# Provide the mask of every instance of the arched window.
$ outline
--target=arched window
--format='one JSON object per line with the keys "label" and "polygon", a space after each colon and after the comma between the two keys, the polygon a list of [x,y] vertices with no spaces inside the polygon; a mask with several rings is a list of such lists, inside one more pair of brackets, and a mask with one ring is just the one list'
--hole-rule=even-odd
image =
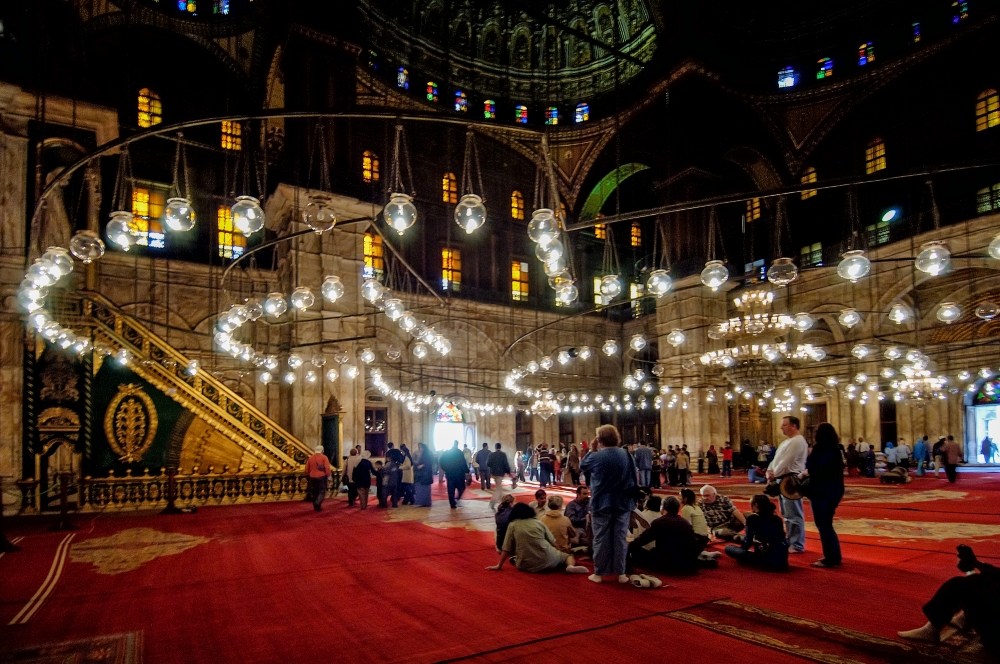
{"label": "arched window", "polygon": [[778,78],[778,85],[779,89],[788,89],[793,87],[799,82],[799,73],[793,68],[787,67],[779,71]]}
{"label": "arched window", "polygon": [[231,207],[227,205],[219,205],[217,211],[217,235],[218,255],[223,258],[232,259],[240,257],[245,252],[247,237],[234,229]]}
{"label": "arched window", "polygon": [[511,51],[511,63],[514,68],[522,70],[530,70],[532,65],[531,48],[531,42],[529,34],[525,31],[518,31],[513,40]]}
{"label": "arched window", "polygon": [[442,248],[442,289],[456,291],[460,290],[461,276],[461,256],[459,250],[450,248]]}
{"label": "arched window", "polygon": [[514,190],[511,195],[511,213],[512,219],[523,220],[524,218],[524,199],[522,194],[519,190]]}
{"label": "arched window", "polygon": [[[580,67],[588,64],[591,60],[591,47],[590,43],[578,37],[574,36],[570,38],[570,65],[574,67]],[[586,34],[590,32],[586,22],[582,19],[577,19],[570,27],[577,31]]]}
{"label": "arched window", "polygon": [[457,203],[457,182],[456,177],[453,173],[449,172],[443,175],[442,184],[442,200],[446,203]]}
{"label": "arched window", "polygon": [[978,95],[976,106],[976,131],[982,131],[1000,124],[1000,97],[996,89],[989,89],[982,92]]}
{"label": "arched window", "polygon": [[142,187],[137,187],[133,190],[132,201],[133,224],[137,232],[137,245],[158,249],[163,249],[165,245],[165,236],[162,224],[162,219],[164,211],[165,197],[163,191]]}
{"label": "arched window", "polygon": [[875,60],[874,46],[872,42],[865,42],[859,48],[859,66],[864,66],[871,63]]}
{"label": "arched window", "polygon": [[434,102],[438,102],[438,86],[435,82],[431,81],[427,83],[426,90],[426,97],[428,101]]}
{"label": "arched window", "polygon": [[242,146],[242,130],[241,123],[237,121],[224,121],[221,122],[221,147],[226,150],[239,151]]}
{"label": "arched window", "polygon": [[527,124],[528,120],[528,108],[523,105],[515,106],[515,122],[521,124]]}
{"label": "arched window", "polygon": [[[799,182],[804,185],[817,182],[817,174],[815,168],[808,167]],[[806,190],[801,192],[801,200],[805,200],[817,195],[817,190],[813,189],[811,190]]]}
{"label": "arched window", "polygon": [[195,13],[197,10],[197,0],[177,0],[177,6],[180,11],[185,11],[191,13]]}
{"label": "arched window", "polygon": [[380,175],[379,168],[380,168],[378,155],[372,151],[364,151],[363,156],[362,171],[363,181],[366,183],[378,182]]}
{"label": "arched window", "polygon": [[746,222],[751,222],[760,218],[761,212],[760,198],[754,198],[747,201],[746,210]]}
{"label": "arched window", "polygon": [[589,104],[585,103],[581,103],[577,105],[575,115],[575,122],[580,123],[585,122],[589,120]]}
{"label": "arched window", "polygon": [[818,61],[819,68],[817,72],[817,79],[822,79],[832,77],[833,73],[833,62],[831,58],[825,57]]}
{"label": "arched window", "polygon": [[642,246],[642,232],[641,227],[638,221],[634,221],[631,226],[630,239],[631,247],[638,248]]}
{"label": "arched window", "polygon": [[381,279],[384,267],[384,247],[381,235],[366,232],[363,242],[363,259],[364,263],[363,276],[366,279]]}
{"label": "arched window", "polygon": [[148,128],[162,122],[162,107],[160,98],[158,94],[148,88],[144,88],[139,91],[138,98],[138,125],[142,128]]}
{"label": "arched window", "polygon": [[456,112],[467,112],[468,104],[467,94],[460,90],[455,90],[454,108]]}
{"label": "arched window", "polygon": [[866,149],[865,161],[866,165],[866,174],[872,174],[886,168],[886,151],[884,141],[880,138],[874,138],[868,145]]}
{"label": "arched window", "polygon": [[494,25],[492,25],[484,31],[482,38],[482,46],[481,57],[488,62],[497,64],[499,62],[500,50],[500,42],[499,29]]}
{"label": "arched window", "polygon": [[486,100],[484,103],[483,113],[485,119],[495,119],[496,115],[496,108],[495,101],[491,100]]}
{"label": "arched window", "polygon": [[956,24],[964,20],[968,17],[968,2],[963,0],[955,0],[951,4],[952,12],[953,14],[952,21]]}
{"label": "arched window", "polygon": [[511,266],[512,299],[516,302],[524,302],[528,301],[529,295],[529,263],[513,260]]}
{"label": "arched window", "polygon": [[546,110],[546,125],[559,125],[559,112],[557,107],[548,107]]}
{"label": "arched window", "polygon": [[919,43],[921,40],[921,25],[918,21],[912,24],[912,33],[913,43]]}
{"label": "arched window", "polygon": [[408,90],[409,86],[409,74],[407,69],[403,67],[399,67],[397,71],[397,87]]}

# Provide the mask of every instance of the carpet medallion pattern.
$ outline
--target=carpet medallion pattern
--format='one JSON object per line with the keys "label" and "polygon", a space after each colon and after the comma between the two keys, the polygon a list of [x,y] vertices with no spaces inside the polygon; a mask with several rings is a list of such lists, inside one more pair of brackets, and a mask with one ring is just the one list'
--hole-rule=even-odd
{"label": "carpet medallion pattern", "polygon": [[100,574],[115,575],[134,570],[151,561],[164,556],[176,555],[201,544],[208,542],[210,538],[184,534],[164,532],[149,528],[131,528],[106,537],[95,538],[76,543],[71,547],[70,560],[75,563],[92,563]]}

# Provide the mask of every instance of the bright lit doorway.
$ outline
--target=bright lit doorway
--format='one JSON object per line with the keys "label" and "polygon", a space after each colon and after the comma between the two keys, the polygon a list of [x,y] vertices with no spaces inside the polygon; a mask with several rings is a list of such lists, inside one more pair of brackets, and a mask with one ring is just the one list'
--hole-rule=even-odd
{"label": "bright lit doorway", "polygon": [[439,410],[435,421],[433,438],[434,442],[434,449],[439,452],[451,448],[457,439],[460,450],[463,445],[468,445],[469,449],[474,451],[476,447],[476,428],[474,423],[466,422],[464,415],[460,408],[451,403],[446,403]]}

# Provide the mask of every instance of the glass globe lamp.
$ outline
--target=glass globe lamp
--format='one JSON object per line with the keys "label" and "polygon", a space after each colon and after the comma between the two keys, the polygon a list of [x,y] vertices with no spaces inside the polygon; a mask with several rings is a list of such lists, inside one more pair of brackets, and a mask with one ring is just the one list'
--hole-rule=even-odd
{"label": "glass globe lamp", "polygon": [[307,309],[315,304],[315,298],[310,288],[304,286],[300,286],[293,290],[290,299],[293,306],[300,311]]}
{"label": "glass globe lamp", "polygon": [[31,313],[28,318],[29,324],[35,329],[39,331],[47,324],[52,321],[50,314],[43,309],[39,308]]}
{"label": "glass globe lamp", "polygon": [[864,359],[868,357],[871,353],[871,349],[867,346],[863,344],[857,344],[852,348],[851,353],[855,358],[860,359]]}
{"label": "glass globe lamp", "polygon": [[1000,311],[1000,307],[995,303],[991,301],[981,303],[977,308],[975,314],[980,319],[988,321],[996,317]]}
{"label": "glass globe lamp", "polygon": [[556,293],[557,300],[564,304],[570,304],[578,300],[579,295],[579,291],[576,285],[571,280],[569,283],[561,285],[559,289]]}
{"label": "glass globe lamp", "polygon": [[923,244],[915,262],[916,269],[929,275],[936,276],[941,274],[948,270],[950,263],[951,254],[947,246],[942,241],[933,241]]}
{"label": "glass globe lamp", "polygon": [[49,247],[41,258],[48,261],[52,264],[50,271],[53,276],[56,280],[67,275],[73,271],[73,261],[67,250],[61,247]]}
{"label": "glass globe lamp", "polygon": [[99,259],[105,254],[105,247],[103,242],[94,231],[86,230],[81,230],[74,235],[69,244],[70,251],[72,255],[85,264],[89,264],[94,260]]}
{"label": "glass globe lamp", "polygon": [[683,331],[679,329],[674,329],[667,335],[666,340],[671,346],[676,347],[683,343],[684,343],[686,337]]}
{"label": "glass globe lamp", "polygon": [[394,361],[400,359],[401,355],[401,351],[399,347],[395,346],[390,346],[386,352],[386,357],[390,360]]}
{"label": "glass globe lamp", "polygon": [[560,350],[557,355],[557,360],[560,365],[565,365],[569,363],[571,359],[569,352],[565,350]]}
{"label": "glass globe lamp", "polygon": [[900,325],[912,319],[912,311],[907,305],[897,302],[892,305],[889,311],[888,316],[889,320],[898,325]]}
{"label": "glass globe lamp", "polygon": [[655,364],[651,370],[652,374],[657,377],[662,377],[665,372],[665,367],[660,364]]}
{"label": "glass globe lamp", "polygon": [[267,385],[274,379],[271,373],[267,371],[262,371],[259,375],[259,381],[263,384]]}
{"label": "glass globe lamp", "polygon": [[564,279],[568,278],[568,274],[566,261],[562,258],[550,261],[543,262],[543,269],[547,277],[557,282],[557,286],[560,278]]}
{"label": "glass globe lamp", "polygon": [[533,241],[542,245],[546,245],[558,237],[560,233],[558,225],[553,212],[551,209],[543,208],[534,211],[527,228],[529,238]]}
{"label": "glass globe lamp", "polygon": [[613,339],[608,339],[602,346],[602,350],[606,356],[612,356],[618,352],[619,348],[617,341]]}
{"label": "glass globe lamp", "polygon": [[111,213],[109,222],[106,227],[106,234],[110,242],[116,245],[122,250],[127,252],[132,245],[137,241],[137,235],[133,220],[133,216],[130,212],[124,211],[116,211]]}
{"label": "glass globe lamp", "polygon": [[341,349],[336,351],[333,356],[335,361],[342,365],[349,360],[349,355],[346,351]]}
{"label": "glass globe lamp", "polygon": [[547,355],[542,357],[539,363],[540,367],[544,370],[548,370],[552,368],[553,364],[552,357]]}
{"label": "glass globe lamp", "polygon": [[312,356],[310,362],[314,367],[318,368],[322,368],[326,364],[327,360],[323,354],[317,353]]}
{"label": "glass globe lamp", "polygon": [[464,230],[467,234],[471,234],[485,224],[487,213],[485,206],[481,197],[474,194],[466,194],[461,198],[454,211],[454,217],[456,224]]}
{"label": "glass globe lamp", "polygon": [[272,317],[278,317],[284,314],[287,310],[287,303],[282,293],[278,292],[272,292],[266,298],[263,306],[265,314]]}
{"label": "glass globe lamp", "polygon": [[418,359],[423,359],[427,356],[429,351],[427,345],[422,342],[419,342],[413,346],[412,352],[414,356]]}
{"label": "glass globe lamp", "polygon": [[344,377],[352,380],[358,376],[360,372],[357,366],[353,365],[343,365],[342,369]]}
{"label": "glass globe lamp", "polygon": [[810,350],[809,353],[810,358],[817,362],[821,361],[826,358],[827,354],[826,350],[820,347],[815,347]]}
{"label": "glass globe lamp", "polygon": [[297,377],[294,371],[289,371],[284,374],[283,379],[285,383],[290,385],[296,382]]}
{"label": "glass globe lamp", "polygon": [[234,204],[231,209],[233,223],[233,227],[246,236],[249,236],[259,231],[263,228],[265,220],[264,212],[257,198],[250,196],[240,196],[235,199]]}
{"label": "glass globe lamp", "polygon": [[936,315],[939,320],[948,324],[949,324],[957,320],[961,317],[961,309],[956,303],[950,302],[945,302],[940,305]]}
{"label": "glass globe lamp", "polygon": [[244,306],[247,314],[247,320],[252,321],[258,320],[264,314],[262,303],[257,298],[253,297],[247,299]]}
{"label": "glass globe lamp", "polygon": [[798,275],[798,269],[791,258],[783,257],[774,260],[767,272],[767,279],[772,283],[779,286],[786,286],[795,280]]}
{"label": "glass globe lamp", "polygon": [[840,277],[853,283],[869,274],[872,265],[863,250],[853,250],[847,252],[842,255],[842,259],[837,268],[837,272]]}
{"label": "glass globe lamp", "polygon": [[606,275],[601,278],[600,285],[600,293],[609,300],[614,298],[621,294],[622,290],[622,282],[618,275]]}
{"label": "glass globe lamp", "polygon": [[393,322],[397,321],[402,315],[405,310],[402,300],[395,298],[388,298],[385,303],[385,314]]}
{"label": "glass globe lamp", "polygon": [[543,263],[564,260],[565,256],[565,248],[562,242],[556,238],[545,244],[539,243],[536,247],[535,254],[537,259]]}
{"label": "glass globe lamp", "polygon": [[592,355],[592,349],[588,346],[581,346],[578,350],[577,355],[580,359],[585,361],[590,359]]}
{"label": "glass globe lamp", "polygon": [[793,324],[798,331],[804,332],[810,329],[814,323],[813,317],[809,314],[804,312],[800,312],[793,317]]}
{"label": "glass globe lamp", "polygon": [[324,278],[321,287],[321,295],[329,302],[334,303],[344,295],[345,289],[343,284],[339,276],[331,275]]}
{"label": "glass globe lamp", "polygon": [[450,353],[452,349],[452,345],[450,341],[443,336],[439,336],[437,340],[434,345],[435,349],[442,355],[446,355]]}
{"label": "glass globe lamp", "polygon": [[292,369],[297,369],[303,365],[303,359],[301,355],[297,353],[293,353],[288,356],[287,361],[288,366]]}
{"label": "glass globe lamp", "polygon": [[362,362],[366,364],[371,364],[375,359],[375,355],[374,351],[370,348],[365,347],[362,351],[359,356]]}
{"label": "glass globe lamp", "polygon": [[417,325],[417,321],[413,313],[409,311],[404,311],[399,318],[397,322],[401,329],[406,332],[409,332],[415,329]]}
{"label": "glass globe lamp", "polygon": [[862,321],[861,315],[853,308],[844,309],[838,317],[838,320],[840,324],[849,329],[854,327]]}
{"label": "glass globe lamp", "polygon": [[889,360],[897,360],[904,356],[904,351],[900,348],[896,346],[891,346],[884,351],[884,357]]}
{"label": "glass globe lamp", "polygon": [[405,233],[405,231],[414,225],[417,219],[417,211],[410,196],[402,193],[391,193],[389,202],[384,209],[384,217],[389,226],[401,236]]}
{"label": "glass globe lamp", "polygon": [[657,297],[663,296],[672,289],[672,280],[666,270],[660,269],[652,271],[647,279],[646,286],[649,293]]}
{"label": "glass globe lamp", "polygon": [[363,284],[361,290],[362,297],[370,302],[374,303],[383,294],[384,288],[380,282],[374,279],[366,279]]}
{"label": "glass globe lamp", "polygon": [[339,378],[339,374],[336,369],[331,368],[327,371],[325,375],[326,379],[330,382],[335,382]]}
{"label": "glass globe lamp", "polygon": [[186,198],[180,197],[174,197],[167,199],[164,211],[164,221],[171,230],[179,232],[186,232],[191,230],[195,226],[195,221],[191,201]]}
{"label": "glass globe lamp", "polygon": [[332,229],[337,221],[336,215],[331,205],[331,199],[329,195],[322,193],[315,193],[309,196],[309,201],[304,207],[302,212],[303,222],[317,234],[321,234]]}
{"label": "glass globe lamp", "polygon": [[706,263],[705,267],[701,273],[701,282],[715,292],[728,281],[729,275],[728,270],[722,261],[718,260],[711,260]]}
{"label": "glass globe lamp", "polygon": [[640,334],[636,334],[631,337],[629,345],[632,350],[638,352],[645,348],[647,344],[646,339]]}
{"label": "glass globe lamp", "polygon": [[1000,233],[993,238],[988,246],[988,252],[992,258],[1000,260]]}

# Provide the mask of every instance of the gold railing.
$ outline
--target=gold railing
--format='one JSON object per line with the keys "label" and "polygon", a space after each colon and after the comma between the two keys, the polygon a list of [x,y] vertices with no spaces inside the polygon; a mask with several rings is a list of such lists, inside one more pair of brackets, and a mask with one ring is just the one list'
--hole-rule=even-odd
{"label": "gold railing", "polygon": [[82,303],[82,313],[93,323],[95,342],[107,343],[115,350],[123,347],[135,356],[135,361],[129,362],[129,368],[174,400],[224,433],[261,462],[261,466],[274,470],[290,470],[300,468],[312,452],[307,446],[208,372],[199,368],[194,374],[187,373],[189,359],[134,319],[122,313],[100,295],[87,292]]}

